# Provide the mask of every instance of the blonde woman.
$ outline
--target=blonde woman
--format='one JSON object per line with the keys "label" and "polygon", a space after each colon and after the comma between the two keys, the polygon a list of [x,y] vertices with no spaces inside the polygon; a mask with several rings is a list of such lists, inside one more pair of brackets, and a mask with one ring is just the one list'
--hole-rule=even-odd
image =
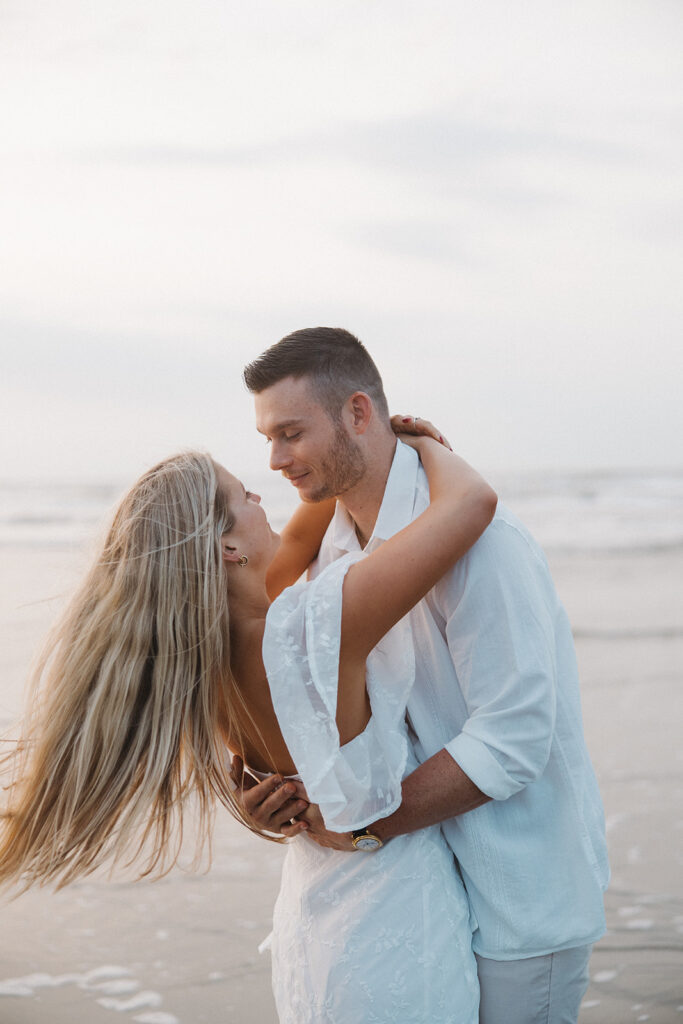
{"label": "blonde woman", "polygon": [[[280,537],[271,530],[259,499],[205,453],[187,453],[163,461],[139,480],[119,504],[103,548],[47,645],[36,671],[34,708],[11,765],[13,773],[0,836],[0,883],[24,887],[49,882],[63,886],[108,861],[138,858],[141,876],[161,872],[176,861],[187,803],[195,800],[199,809],[198,848],[210,836],[212,811],[218,800],[254,831],[232,789],[226,745],[257,773],[303,774],[303,782],[332,791],[328,824],[339,830],[363,825],[400,801],[401,778],[414,767],[405,727],[405,704],[412,683],[410,649],[400,620],[484,531],[495,510],[495,495],[475,472],[433,440],[414,439],[430,481],[431,505],[418,519],[372,554],[341,559],[310,583],[294,583],[314,556],[331,514],[331,502],[301,506]],[[281,1021],[302,1024],[325,1021],[477,1022],[478,995],[466,899],[448,847],[436,827],[398,837],[370,855],[351,855],[320,847],[303,836],[290,844],[273,926],[274,989]],[[302,764],[295,764],[278,725],[274,704],[294,715],[310,742]]]}

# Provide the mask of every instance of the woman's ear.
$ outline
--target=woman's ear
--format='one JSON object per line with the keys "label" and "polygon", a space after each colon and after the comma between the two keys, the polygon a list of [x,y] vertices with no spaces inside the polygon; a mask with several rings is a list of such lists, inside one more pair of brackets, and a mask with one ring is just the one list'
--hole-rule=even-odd
{"label": "woman's ear", "polygon": [[240,557],[236,549],[228,544],[226,540],[222,539],[221,541],[222,557],[224,562],[230,562],[234,563],[238,561]]}

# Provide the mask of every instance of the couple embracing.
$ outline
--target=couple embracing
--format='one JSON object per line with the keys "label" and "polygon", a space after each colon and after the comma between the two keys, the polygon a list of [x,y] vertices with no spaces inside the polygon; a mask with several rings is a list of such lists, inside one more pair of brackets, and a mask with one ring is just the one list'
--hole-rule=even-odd
{"label": "couple embracing", "polygon": [[255,399],[257,427],[271,444],[271,466],[293,481],[303,501],[279,538],[270,528],[257,496],[201,452],[172,457],[146,474],[122,500],[101,553],[50,641],[37,672],[44,684],[14,763],[15,774],[0,842],[0,882],[68,881],[140,843],[150,871],[177,855],[173,832],[190,798],[199,801],[200,837],[210,832],[210,812],[216,797],[254,831],[290,837],[272,935],[274,993],[281,1021],[290,1024],[419,1024],[568,1024],[575,1021],[587,982],[590,946],[603,932],[607,868],[601,803],[582,735],[577,673],[571,632],[540,549],[479,476],[429,434],[431,426],[411,417],[390,420],[379,372],[361,343],[345,330],[318,328],[294,332],[246,367],[245,380]]}

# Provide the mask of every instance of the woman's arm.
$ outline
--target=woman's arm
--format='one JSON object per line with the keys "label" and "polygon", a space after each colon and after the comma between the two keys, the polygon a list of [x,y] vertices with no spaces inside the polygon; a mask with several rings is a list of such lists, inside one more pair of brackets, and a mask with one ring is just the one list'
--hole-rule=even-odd
{"label": "woman's arm", "polygon": [[301,502],[282,531],[280,546],[267,571],[266,578],[266,587],[270,600],[274,600],[284,589],[297,581],[317,555],[324,535],[334,512],[335,498],[316,503]]}
{"label": "woman's arm", "polygon": [[364,729],[369,717],[369,707],[365,690],[365,662],[369,653],[385,633],[416,604],[475,542],[488,526],[495,512],[497,496],[479,474],[440,444],[428,438],[401,439],[417,449],[428,478],[431,504],[415,521],[383,544],[373,553],[350,568],[344,580],[337,722],[342,742],[347,742]]}
{"label": "woman's arm", "polygon": [[[281,533],[281,545],[267,572],[266,583],[269,598],[273,600],[288,586],[296,582],[316,557],[324,534],[334,513],[335,498],[317,503],[301,503],[294,513]],[[433,437],[450,449],[448,442],[431,422],[422,418],[397,414],[391,418],[392,429],[398,435],[416,435]]]}

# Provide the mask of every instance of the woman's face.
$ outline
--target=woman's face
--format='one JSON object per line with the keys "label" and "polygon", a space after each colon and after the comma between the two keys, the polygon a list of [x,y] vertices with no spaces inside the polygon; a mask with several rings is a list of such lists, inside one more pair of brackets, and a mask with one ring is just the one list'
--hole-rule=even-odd
{"label": "woman's face", "polygon": [[246,555],[251,563],[263,563],[266,567],[274,556],[280,542],[280,536],[270,528],[265,512],[261,506],[261,499],[259,495],[246,490],[243,484],[222,466],[216,464],[218,486],[226,501],[231,514],[234,519],[234,526],[222,536],[229,548],[234,549],[237,556]]}

